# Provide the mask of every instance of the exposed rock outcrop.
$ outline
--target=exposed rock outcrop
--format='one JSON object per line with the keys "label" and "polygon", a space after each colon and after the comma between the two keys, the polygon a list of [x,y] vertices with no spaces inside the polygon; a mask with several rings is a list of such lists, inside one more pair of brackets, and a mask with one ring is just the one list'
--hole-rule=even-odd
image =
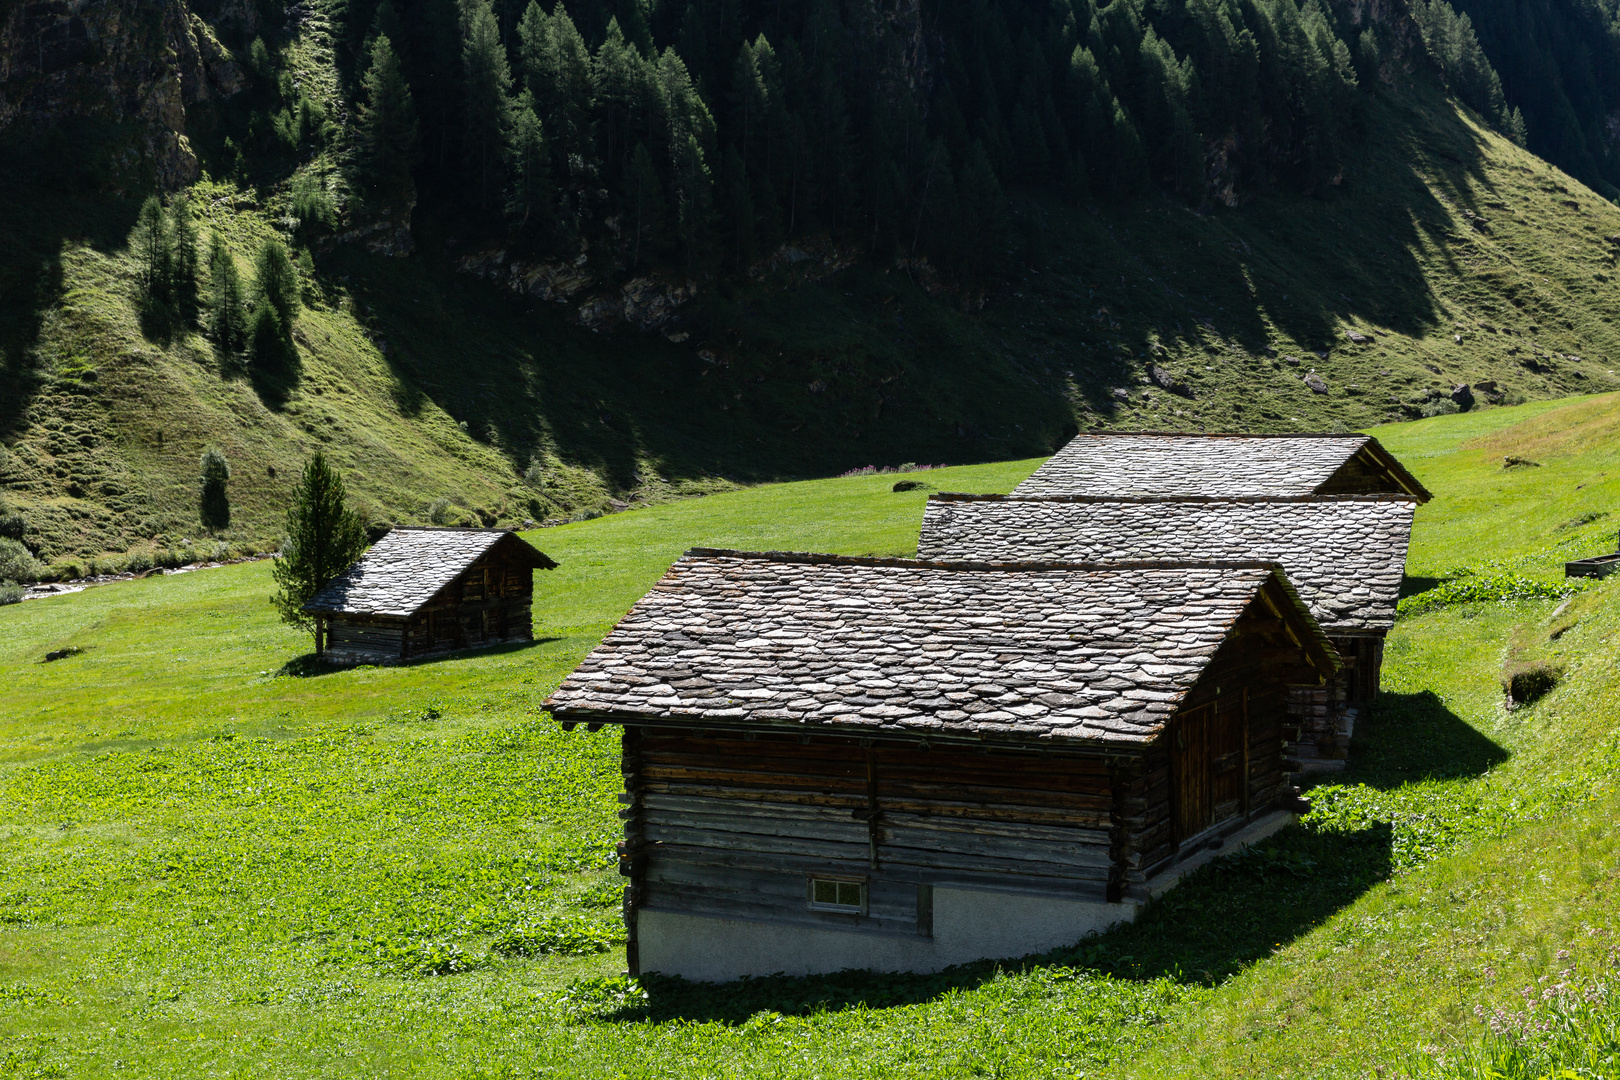
{"label": "exposed rock outcrop", "polygon": [[186,137],[186,105],[235,93],[245,85],[244,74],[209,26],[178,0],[39,0],[11,5],[0,24],[0,131],[20,123],[33,132],[42,132],[73,116],[134,122],[144,127],[143,148],[163,186],[175,186],[196,176],[197,162]]}

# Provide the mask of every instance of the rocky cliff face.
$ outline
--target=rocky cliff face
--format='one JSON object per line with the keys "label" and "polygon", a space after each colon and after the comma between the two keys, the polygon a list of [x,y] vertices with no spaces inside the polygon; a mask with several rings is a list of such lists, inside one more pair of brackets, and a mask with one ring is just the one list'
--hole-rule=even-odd
{"label": "rocky cliff face", "polygon": [[0,0],[0,132],[19,124],[31,131],[43,131],[72,116],[136,122],[145,129],[146,150],[164,187],[176,186],[196,176],[197,163],[186,137],[186,105],[237,92],[245,84],[241,70],[207,24],[179,0]]}

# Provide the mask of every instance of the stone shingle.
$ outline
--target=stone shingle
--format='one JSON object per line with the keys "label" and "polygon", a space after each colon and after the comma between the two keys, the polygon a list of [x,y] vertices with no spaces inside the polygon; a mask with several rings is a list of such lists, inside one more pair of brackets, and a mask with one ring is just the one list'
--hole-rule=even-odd
{"label": "stone shingle", "polygon": [[355,614],[409,616],[429,602],[433,597],[505,537],[529,553],[534,566],[550,569],[558,565],[518,536],[501,529],[397,528],[388,533],[348,570],[319,591],[302,609],[313,614]]}
{"label": "stone shingle", "polygon": [[[675,719],[693,723],[1006,738],[1142,743],[1157,734],[1265,582],[1275,580],[1293,594],[1273,564],[957,564],[695,549],[682,557],[561,685],[546,705],[560,719]],[[1314,639],[1317,662],[1333,667],[1330,647],[1295,596],[1298,623]]]}
{"label": "stone shingle", "polygon": [[1363,448],[1368,448],[1409,493],[1425,500],[1429,495],[1373,438],[1363,435],[1286,435],[1108,432],[1079,434],[1013,490],[1016,495],[1153,496],[1248,496],[1313,494]]}
{"label": "stone shingle", "polygon": [[1201,559],[1274,561],[1280,564],[1324,630],[1330,634],[1388,630],[1393,623],[1416,502],[1389,496],[1221,499],[1135,499],[946,495],[929,499],[917,549],[921,559],[1008,562],[1024,560],[1092,561]]}

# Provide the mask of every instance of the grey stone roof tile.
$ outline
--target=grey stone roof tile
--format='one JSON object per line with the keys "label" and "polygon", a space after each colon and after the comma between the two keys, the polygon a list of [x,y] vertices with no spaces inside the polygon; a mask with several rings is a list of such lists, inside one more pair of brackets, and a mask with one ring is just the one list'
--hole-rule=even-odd
{"label": "grey stone roof tile", "polygon": [[551,569],[558,564],[511,532],[489,529],[425,528],[395,528],[370,548],[359,561],[316,593],[302,610],[314,614],[353,614],[408,616],[417,611],[500,542],[516,545],[533,566]]}
{"label": "grey stone roof tile", "polygon": [[[1139,743],[1155,736],[1266,581],[1287,582],[1273,564],[1162,563],[1107,565],[1044,562],[1012,566],[693,550],[675,563],[546,703],[558,719],[669,720],[822,730]],[[1070,613],[1126,608],[1136,612],[1128,622],[1109,619],[1086,631]],[[1332,666],[1331,651],[1296,598],[1298,623],[1317,641],[1319,662]],[[667,629],[677,620],[685,630],[682,645],[668,649]],[[1199,617],[1185,617],[1191,594]],[[778,638],[765,636],[767,626],[788,632]]]}
{"label": "grey stone roof tile", "polygon": [[1365,435],[1273,435],[1140,432],[1097,432],[1078,435],[1013,490],[1016,495],[1159,496],[1245,496],[1313,494],[1364,447],[1405,492],[1425,502],[1429,493],[1374,439]]}
{"label": "grey stone roof tile", "polygon": [[[1007,562],[1026,560],[1093,562],[1194,559],[1278,562],[1326,633],[1386,632],[1393,624],[1416,503],[1410,499],[1387,496],[1221,499],[1127,499],[946,495],[929,499],[919,539],[920,559]],[[1180,612],[1180,628],[1197,627],[1203,615],[1201,595],[1191,588]]]}

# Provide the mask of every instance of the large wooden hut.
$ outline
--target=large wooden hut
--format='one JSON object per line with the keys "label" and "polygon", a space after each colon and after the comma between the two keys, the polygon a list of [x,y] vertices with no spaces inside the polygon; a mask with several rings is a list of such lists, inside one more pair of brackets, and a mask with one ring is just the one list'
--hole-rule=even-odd
{"label": "large wooden hut", "polygon": [[1328,686],[1295,693],[1294,710],[1299,732],[1293,742],[1294,755],[1302,771],[1337,768],[1345,759],[1357,709],[1379,690],[1384,639],[1393,624],[1416,504],[1414,498],[1393,495],[1208,498],[960,495],[944,494],[928,500],[917,551],[923,559],[1007,562],[1026,560],[1108,561],[1165,559],[1272,560],[1281,565],[1345,664],[1343,674]]}
{"label": "large wooden hut", "polygon": [[495,529],[397,528],[388,533],[345,573],[323,587],[302,609],[318,621],[321,657],[337,663],[387,664],[457,650],[532,639],[533,570],[556,568],[555,562],[514,533]]}
{"label": "large wooden hut", "polygon": [[1391,494],[1426,502],[1431,495],[1374,437],[1358,434],[1290,434],[1284,435],[1166,432],[1092,432],[1079,434],[1013,490],[1015,495],[1150,496],[1269,496]]}
{"label": "large wooden hut", "polygon": [[857,968],[918,971],[1057,947],[1124,919],[1216,846],[1246,842],[1291,821],[1283,765],[1284,687],[1333,678],[1340,662],[1303,603],[1274,563],[974,564],[695,550],[682,557],[563,683],[547,705],[563,724],[621,725],[625,836],[621,849],[631,969],[705,980]]}

